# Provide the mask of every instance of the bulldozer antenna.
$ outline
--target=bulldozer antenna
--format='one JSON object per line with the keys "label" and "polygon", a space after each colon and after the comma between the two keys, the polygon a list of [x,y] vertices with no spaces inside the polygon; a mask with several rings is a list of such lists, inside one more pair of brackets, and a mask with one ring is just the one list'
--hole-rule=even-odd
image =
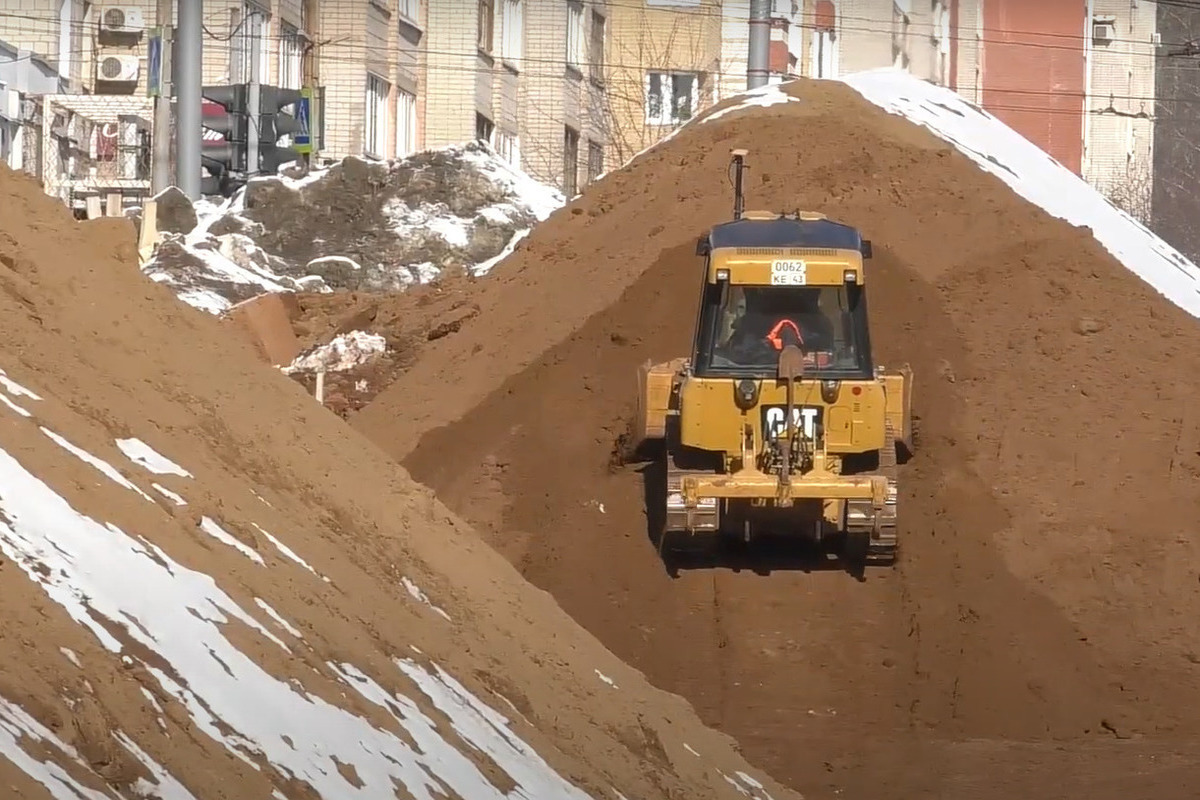
{"label": "bulldozer antenna", "polygon": [[748,168],[745,164],[745,157],[749,151],[742,149],[737,149],[732,151],[733,161],[732,165],[735,171],[735,185],[734,189],[735,195],[734,202],[733,219],[738,220],[742,218],[744,209],[743,176],[743,171]]}

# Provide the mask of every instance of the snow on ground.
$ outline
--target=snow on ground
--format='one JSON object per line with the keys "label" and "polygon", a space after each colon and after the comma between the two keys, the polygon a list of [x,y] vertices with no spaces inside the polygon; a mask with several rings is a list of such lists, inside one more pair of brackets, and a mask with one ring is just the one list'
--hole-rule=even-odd
{"label": "snow on ground", "polygon": [[1112,204],[1095,189],[994,116],[968,102],[953,91],[919,79],[903,71],[887,68],[848,75],[840,79],[870,102],[926,128],[972,159],[980,168],[1000,178],[1018,194],[1058,218],[1090,228],[1094,237],[1121,263],[1177,305],[1194,316],[1200,316],[1200,268],[1129,215]]}
{"label": "snow on ground", "polygon": [[137,438],[116,439],[119,449],[133,462],[158,475],[165,475],[172,474],[180,477],[191,478],[191,474]]}
{"label": "snow on ground", "polygon": [[556,210],[563,205],[564,197],[560,191],[536,180],[523,171],[515,168],[504,160],[476,149],[463,149],[462,154],[463,160],[471,164],[482,174],[490,178],[496,185],[506,189],[514,201],[527,207],[539,221],[544,221]]}
{"label": "snow on ground", "polygon": [[298,372],[332,372],[345,371],[366,364],[386,351],[386,337],[361,331],[351,331],[337,336],[327,344],[318,346],[300,355],[289,365],[281,369],[288,375]]}
{"label": "snow on ground", "polygon": [[[328,662],[321,678],[337,682],[386,712],[398,728],[393,732],[348,709],[310,693],[298,682],[279,679],[236,646],[226,634],[226,623],[236,620],[270,643],[290,653],[288,645],[222,589],[216,577],[185,566],[143,535],[130,533],[110,521],[86,516],[7,449],[0,448],[0,553],[107,650],[157,683],[157,688],[178,700],[199,731],[257,769],[272,770],[281,786],[291,779],[310,785],[315,796],[331,800],[392,797],[396,791],[419,800],[433,800],[449,793],[473,800],[526,797],[586,800],[587,795],[563,778],[509,728],[509,721],[480,701],[440,667],[400,658],[392,661],[396,682],[411,686],[410,696],[390,693],[353,664]],[[0,754],[59,799],[110,800],[114,795],[89,788],[81,779],[97,777],[83,757],[11,700],[0,697]],[[146,767],[153,780],[138,782],[144,795],[183,800],[208,787],[186,787],[147,754],[129,731],[113,730],[113,742]],[[9,412],[9,424],[40,427],[46,447],[61,446],[64,459],[79,458],[120,487],[140,490],[107,461],[52,434],[36,417]],[[118,449],[150,476],[192,474],[133,437],[119,440]],[[497,786],[454,741],[487,754],[517,788],[507,791]],[[261,599],[253,600],[282,634],[303,641],[302,630]],[[229,545],[240,544],[214,520],[204,516],[201,526]],[[7,379],[0,391],[13,397],[41,397]],[[258,556],[259,569],[296,569],[288,560],[266,562]],[[423,712],[415,698],[445,715],[444,726]],[[415,585],[409,590],[433,605]],[[163,525],[178,524],[164,512]],[[292,552],[292,560],[309,566]]]}
{"label": "snow on ground", "polygon": [[791,96],[782,91],[780,84],[769,84],[748,91],[737,96],[743,98],[737,103],[705,115],[698,121],[703,122],[709,122],[730,114],[753,108],[763,108],[790,102],[799,102],[799,99]]}

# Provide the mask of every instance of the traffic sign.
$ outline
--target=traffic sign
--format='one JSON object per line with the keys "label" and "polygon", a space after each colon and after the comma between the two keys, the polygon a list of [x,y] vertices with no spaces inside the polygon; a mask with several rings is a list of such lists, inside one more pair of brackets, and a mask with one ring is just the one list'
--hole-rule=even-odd
{"label": "traffic sign", "polygon": [[292,146],[299,154],[311,154],[313,150],[311,130],[311,111],[312,89],[307,87],[301,90],[303,96],[294,104],[294,117],[301,127],[293,137]]}
{"label": "traffic sign", "polygon": [[147,60],[148,62],[147,97],[159,97],[162,93],[163,61],[163,30],[160,26],[152,29],[148,44]]}

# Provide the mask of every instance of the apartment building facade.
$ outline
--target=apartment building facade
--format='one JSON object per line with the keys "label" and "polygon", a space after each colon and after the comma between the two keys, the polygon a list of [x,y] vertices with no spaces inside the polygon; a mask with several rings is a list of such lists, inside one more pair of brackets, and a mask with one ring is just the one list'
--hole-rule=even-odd
{"label": "apartment building facade", "polygon": [[26,170],[35,175],[40,157],[37,130],[26,124],[26,95],[56,94],[67,89],[68,81],[59,74],[56,66],[28,50],[16,47],[0,39],[0,163],[14,170]]}
{"label": "apartment building facade", "polygon": [[[0,39],[32,52],[55,67],[67,82],[69,92],[111,95],[146,95],[148,40],[156,23],[156,0],[9,0],[10,5],[0,17]],[[303,57],[313,39],[308,16],[318,0],[206,0],[204,8],[204,82],[209,83],[240,82],[249,78],[251,52],[258,53],[262,81],[294,88],[301,86]]]}
{"label": "apartment building facade", "polygon": [[638,2],[624,2],[611,8],[611,35],[607,50],[608,66],[604,74],[608,90],[608,111],[613,159],[621,164],[692,118],[695,114],[716,100],[721,77],[722,7],[719,0],[698,0],[690,4],[679,0],[642,0]]}
{"label": "apartment building facade", "polygon": [[502,157],[541,181],[560,187],[569,198],[604,170],[609,141],[604,75],[605,49],[609,34],[609,8],[606,0],[447,0],[429,8],[425,143],[430,148],[479,138],[488,142]]}
{"label": "apartment building facade", "polygon": [[957,0],[959,35],[952,48],[953,88],[1006,123],[1135,216],[1148,221],[1153,172],[1156,68],[1160,60],[1156,4],[1126,0],[1065,0],[1051,4],[1025,0]]}
{"label": "apartment building facade", "polygon": [[426,77],[425,56],[434,27],[440,22],[435,12],[441,5],[422,0],[319,0],[317,34],[322,44],[314,69],[314,81],[323,85],[325,94],[323,159],[329,162],[351,154],[383,159],[404,157],[424,146],[422,121],[425,115]]}

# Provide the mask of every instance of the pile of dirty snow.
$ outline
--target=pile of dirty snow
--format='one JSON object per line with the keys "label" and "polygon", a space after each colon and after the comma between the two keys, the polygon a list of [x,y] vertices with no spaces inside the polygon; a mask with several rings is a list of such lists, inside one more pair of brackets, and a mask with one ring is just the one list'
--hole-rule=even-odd
{"label": "pile of dirty snow", "polygon": [[395,161],[377,162],[350,157],[330,167],[309,172],[293,165],[276,176],[255,179],[220,206],[203,200],[193,206],[175,189],[158,197],[162,242],[144,271],[152,280],[168,284],[185,302],[214,313],[265,291],[392,291],[430,281],[448,269],[481,275],[509,253],[532,226],[548,217],[564,200],[561,194],[508,164],[482,141],[423,152]]}

